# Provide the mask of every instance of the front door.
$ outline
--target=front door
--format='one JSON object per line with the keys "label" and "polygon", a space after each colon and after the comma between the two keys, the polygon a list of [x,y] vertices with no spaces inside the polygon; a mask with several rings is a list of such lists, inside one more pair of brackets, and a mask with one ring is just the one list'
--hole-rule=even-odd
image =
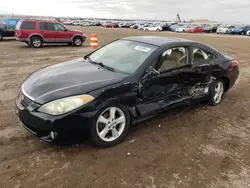
{"label": "front door", "polygon": [[180,83],[178,79],[179,69],[182,69],[184,67],[189,66],[188,55],[188,49],[184,47],[174,47],[176,48],[167,49],[161,54],[156,62],[152,65],[160,74],[147,79],[141,83],[141,90],[139,95],[140,99],[138,102],[137,107],[141,115],[144,116],[163,110],[182,101],[182,89]]}
{"label": "front door", "polygon": [[55,35],[55,41],[58,42],[71,42],[71,36],[72,38],[71,34],[72,35],[70,31],[66,29],[63,25],[56,23],[55,25],[54,23]]}

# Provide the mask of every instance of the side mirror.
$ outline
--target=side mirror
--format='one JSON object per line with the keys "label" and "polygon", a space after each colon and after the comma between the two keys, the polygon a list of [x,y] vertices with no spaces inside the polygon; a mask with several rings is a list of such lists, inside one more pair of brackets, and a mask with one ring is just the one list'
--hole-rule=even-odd
{"label": "side mirror", "polygon": [[145,76],[144,74],[142,81],[143,80],[144,80],[159,76],[161,74],[151,66],[147,69]]}
{"label": "side mirror", "polygon": [[64,31],[68,31],[67,27],[66,29],[65,27]]}

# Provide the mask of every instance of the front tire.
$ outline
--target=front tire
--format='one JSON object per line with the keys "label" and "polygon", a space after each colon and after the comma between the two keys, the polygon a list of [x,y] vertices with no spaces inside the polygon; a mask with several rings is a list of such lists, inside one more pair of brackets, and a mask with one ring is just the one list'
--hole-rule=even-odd
{"label": "front tire", "polygon": [[81,46],[82,46],[83,42],[83,41],[82,37],[74,37],[73,41],[73,45],[78,47]]}
{"label": "front tire", "polygon": [[117,144],[123,140],[127,135],[129,130],[130,124],[130,116],[128,111],[127,108],[121,105],[117,104],[112,104],[114,105],[109,105],[105,107],[100,110],[99,111],[94,119],[90,128],[90,135],[92,142],[96,145],[100,147],[109,147]]}
{"label": "front tire", "polygon": [[222,100],[224,96],[225,90],[225,84],[223,80],[218,80],[216,81],[210,86],[209,91],[209,99],[208,101],[210,105],[215,106],[221,103]]}

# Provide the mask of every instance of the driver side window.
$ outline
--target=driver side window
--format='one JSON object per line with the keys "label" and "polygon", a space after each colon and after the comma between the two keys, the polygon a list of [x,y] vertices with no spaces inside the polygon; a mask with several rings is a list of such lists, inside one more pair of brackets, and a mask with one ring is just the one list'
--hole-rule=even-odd
{"label": "driver side window", "polygon": [[58,31],[64,31],[65,30],[64,26],[63,26],[60,24],[54,24],[54,29]]}
{"label": "driver side window", "polygon": [[172,48],[165,51],[161,54],[156,64],[155,70],[156,69],[159,73],[163,72],[180,67],[184,66],[188,64],[188,49],[185,47],[174,47],[176,48]]}

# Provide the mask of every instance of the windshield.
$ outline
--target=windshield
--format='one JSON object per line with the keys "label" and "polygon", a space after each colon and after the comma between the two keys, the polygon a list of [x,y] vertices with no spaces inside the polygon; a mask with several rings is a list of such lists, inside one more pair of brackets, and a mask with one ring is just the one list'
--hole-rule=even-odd
{"label": "windshield", "polygon": [[117,40],[99,49],[95,52],[90,55],[89,58],[94,62],[101,63],[106,66],[110,67],[114,69],[122,72],[131,74],[135,72],[143,63],[157,48],[156,46],[151,45],[138,42],[123,40]]}

